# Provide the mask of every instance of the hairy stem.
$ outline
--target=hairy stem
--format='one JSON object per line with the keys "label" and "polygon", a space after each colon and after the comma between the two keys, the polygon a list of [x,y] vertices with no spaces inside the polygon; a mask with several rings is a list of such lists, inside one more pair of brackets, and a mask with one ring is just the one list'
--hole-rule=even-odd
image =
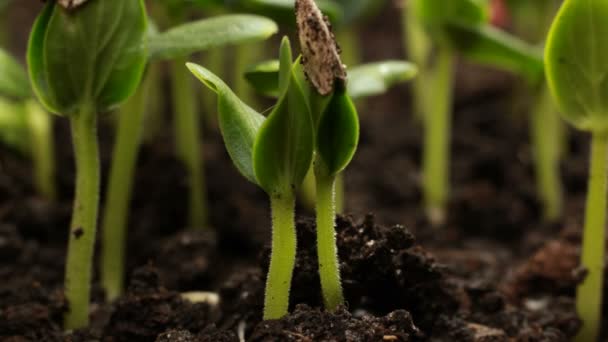
{"label": "hairy stem", "polygon": [[342,289],[335,233],[335,190],[336,176],[327,175],[322,166],[319,166],[319,159],[315,166],[316,191],[317,195],[316,209],[317,241],[317,248],[319,268],[319,272],[324,303],[327,310],[333,311],[340,305],[344,303],[344,298]]}
{"label": "hairy stem", "polygon": [[70,118],[71,122],[76,166],[76,188],[72,219],[70,229],[65,278],[65,295],[69,305],[69,310],[66,314],[64,323],[66,329],[74,329],[86,326],[89,320],[89,306],[92,269],[92,263],[96,233],[97,215],[98,210],[100,173],[97,136],[97,116],[92,106],[83,106],[79,113]]}
{"label": "hairy stem", "polygon": [[295,196],[292,194],[285,194],[281,195],[271,195],[272,227],[272,246],[270,264],[266,286],[264,308],[264,320],[281,318],[288,313],[289,299],[293,269],[295,264],[297,242],[296,241],[295,218]]}
{"label": "hairy stem", "polygon": [[543,204],[545,220],[554,221],[560,217],[562,210],[562,186],[559,167],[561,151],[561,143],[563,125],[559,116],[553,105],[548,89],[544,86],[539,95],[538,102],[533,110],[530,124],[538,193]]}
{"label": "hairy stem", "polygon": [[43,109],[37,101],[33,100],[28,100],[25,104],[30,137],[30,146],[32,158],[34,166],[35,182],[38,192],[47,199],[52,201],[56,199],[55,166],[55,159],[53,133],[53,123],[52,116]]}
{"label": "hairy stem", "polygon": [[444,213],[449,191],[449,163],[450,137],[453,71],[453,53],[448,47],[442,47],[438,49],[435,64],[432,73],[432,82],[426,86],[435,91],[435,101],[423,101],[429,108],[425,111],[424,120],[425,134],[423,164],[423,187],[425,203],[430,220],[434,223],[441,223],[444,218]]}
{"label": "hairy stem", "polygon": [[590,173],[586,204],[585,223],[583,235],[581,263],[588,273],[582,284],[577,287],[577,311],[583,322],[583,326],[576,338],[577,342],[590,341],[597,341],[601,324],[601,316],[605,252],[605,232],[607,197],[608,145],[608,133],[593,133],[590,161]]}
{"label": "hairy stem", "polygon": [[187,168],[190,188],[189,199],[189,223],[191,228],[204,228],[206,223],[207,213],[206,187],[204,177],[204,171],[201,147],[200,143],[201,139],[200,120],[196,110],[196,93],[192,83],[192,79],[188,71],[185,67],[186,59],[180,58],[173,61],[171,65],[172,89],[174,112],[174,120],[177,155]]}
{"label": "hairy stem", "polygon": [[109,300],[114,300],[122,293],[124,282],[124,271],[126,244],[126,236],[129,204],[131,199],[133,179],[135,172],[136,164],[142,133],[143,120],[146,107],[146,99],[147,89],[151,81],[157,81],[152,78],[147,78],[134,95],[122,106],[118,115],[118,124],[116,141],[114,146],[104,210],[102,225],[101,267],[101,282]]}

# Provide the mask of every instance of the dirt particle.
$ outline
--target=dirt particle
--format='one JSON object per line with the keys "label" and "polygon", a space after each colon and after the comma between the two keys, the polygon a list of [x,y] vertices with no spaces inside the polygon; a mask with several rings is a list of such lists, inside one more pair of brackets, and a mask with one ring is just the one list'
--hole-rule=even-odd
{"label": "dirt particle", "polygon": [[81,238],[84,234],[84,229],[83,231],[82,227],[77,227],[79,228],[74,229],[72,233],[77,240]]}

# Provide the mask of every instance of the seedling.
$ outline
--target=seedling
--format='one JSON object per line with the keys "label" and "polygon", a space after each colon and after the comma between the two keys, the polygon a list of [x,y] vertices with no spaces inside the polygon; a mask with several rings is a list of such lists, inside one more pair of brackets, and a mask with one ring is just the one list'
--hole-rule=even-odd
{"label": "seedling", "polygon": [[[522,75],[531,82],[538,82],[543,73],[543,65],[540,53],[533,47],[493,27],[488,24],[487,10],[479,0],[456,0],[447,2],[442,0],[411,0],[408,8],[416,18],[414,24],[419,23],[422,27],[411,35],[418,36],[423,33],[427,36],[420,42],[413,42],[412,47],[423,49],[412,54],[414,61],[420,63],[420,82],[424,82],[424,88],[418,87],[416,105],[421,114],[425,131],[423,166],[423,192],[428,215],[432,223],[441,223],[444,218],[444,208],[448,197],[449,161],[448,154],[449,148],[454,58],[455,54],[459,53],[472,61],[496,67]],[[428,41],[436,48],[434,59],[418,60],[430,56]]]}
{"label": "seedling", "polygon": [[314,135],[312,118],[300,82],[295,76],[294,69],[299,68],[299,61],[293,63],[289,41],[285,38],[281,44],[279,84],[281,96],[267,119],[242,102],[229,88],[224,82],[205,68],[191,63],[187,65],[191,72],[218,96],[219,123],[226,147],[235,165],[242,175],[265,190],[270,199],[272,218],[272,250],[266,288],[264,311],[264,319],[278,319],[287,313],[289,301],[289,292],[296,253],[295,212],[295,194],[310,166],[313,153]]}
{"label": "seedling", "polygon": [[[19,147],[22,152],[29,154],[33,162],[35,184],[37,192],[49,200],[55,200],[56,186],[54,179],[55,168],[52,126],[52,118],[43,110],[33,94],[26,71],[17,61],[4,50],[0,49],[0,75],[4,75],[0,79],[0,97],[16,103],[12,106],[4,107],[5,112],[1,114],[6,121],[5,125],[0,125],[0,135],[6,140]],[[11,132],[16,129],[22,132]]]}
{"label": "seedling", "polygon": [[38,98],[49,111],[68,117],[71,123],[76,164],[76,188],[67,257],[65,280],[65,295],[70,308],[65,317],[65,329],[79,328],[88,325],[90,289],[99,195],[99,167],[98,146],[96,134],[98,114],[110,110],[128,98],[138,86],[146,61],[146,15],[143,1],[102,0],[89,0],[86,4],[71,10],[67,10],[54,1],[48,2],[34,24],[30,37],[28,49],[28,63],[31,82]]}
{"label": "seedling", "polygon": [[[101,269],[102,283],[109,299],[114,299],[122,293],[124,282],[124,273],[127,217],[133,178],[146,110],[146,96],[155,78],[149,79],[154,74],[148,74],[148,78],[135,94],[121,109],[118,120],[118,129],[109,180],[103,220],[103,231]],[[181,25],[159,34],[151,30],[148,36],[149,57],[147,61],[149,66],[153,62],[163,60],[181,60],[192,53],[229,44],[235,44],[245,41],[257,41],[267,38],[277,31],[277,25],[269,19],[253,15],[228,15],[198,21]],[[174,99],[177,103],[176,107],[180,109],[176,115],[196,121],[187,126],[181,119],[177,129],[191,138],[197,137],[198,115],[191,107],[194,87],[188,87],[190,79],[172,82],[176,88],[183,88],[183,94],[175,88]],[[186,149],[189,154],[181,156],[193,164],[188,164],[192,179],[199,180],[191,182],[191,213],[196,212],[195,208],[202,204],[202,186],[200,182],[204,181],[198,152],[199,140],[183,140],[181,147]],[[184,68],[182,63],[180,69],[174,68],[173,77],[179,78]]]}
{"label": "seedling", "polygon": [[602,299],[605,260],[608,152],[608,84],[606,76],[608,72],[608,28],[605,24],[605,20],[608,16],[608,2],[601,0],[566,0],[562,5],[550,29],[545,50],[546,72],[549,86],[556,102],[562,113],[565,120],[577,128],[591,133],[590,171],[581,254],[581,263],[587,272],[585,279],[577,288],[576,303],[578,313],[583,322],[583,326],[575,341],[597,341],[601,325]]}

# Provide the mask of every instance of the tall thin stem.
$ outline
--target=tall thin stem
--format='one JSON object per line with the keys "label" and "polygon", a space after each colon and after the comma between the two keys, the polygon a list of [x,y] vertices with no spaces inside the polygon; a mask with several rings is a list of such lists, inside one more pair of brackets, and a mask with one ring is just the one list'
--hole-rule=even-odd
{"label": "tall thin stem", "polygon": [[171,64],[172,90],[174,113],[174,123],[177,155],[185,165],[187,169],[190,187],[189,200],[189,223],[191,228],[204,228],[206,223],[207,215],[207,210],[206,189],[204,177],[204,171],[201,147],[200,143],[202,133],[200,129],[200,119],[196,110],[196,104],[195,89],[192,83],[192,79],[185,66],[186,60],[182,58],[174,60]]}
{"label": "tall thin stem", "polygon": [[288,313],[289,301],[289,296],[293,271],[295,263],[297,242],[295,226],[295,196],[292,194],[284,194],[282,195],[271,195],[270,199],[271,203],[272,225],[272,246],[269,271],[266,286],[264,308],[264,320],[277,319],[282,317]]}
{"label": "tall thin stem", "polygon": [[76,166],[76,190],[70,231],[65,278],[65,295],[69,304],[69,310],[65,316],[65,329],[74,329],[86,326],[89,320],[89,306],[92,269],[92,263],[96,233],[97,215],[98,210],[100,173],[97,136],[97,115],[91,106],[83,106],[80,112],[70,118],[71,122]]}
{"label": "tall thin stem", "polygon": [[586,204],[585,223],[583,234],[581,264],[588,272],[584,281],[577,289],[577,311],[583,322],[583,326],[575,340],[580,342],[597,341],[601,323],[601,316],[605,253],[607,190],[608,154],[608,133],[593,133],[590,160],[590,173]]}
{"label": "tall thin stem", "polygon": [[562,123],[559,115],[553,105],[548,89],[544,87],[539,93],[539,97],[531,115],[530,125],[533,150],[538,193],[543,204],[544,208],[544,215],[546,220],[551,221],[558,219],[561,214],[562,208],[562,186],[559,167],[561,153]]}
{"label": "tall thin stem", "polygon": [[444,213],[449,191],[449,162],[451,115],[453,75],[453,53],[448,47],[440,47],[437,52],[436,60],[433,68],[432,81],[427,87],[435,90],[435,101],[423,101],[429,106],[424,116],[425,137],[423,163],[423,188],[426,207],[430,220],[435,223],[441,223],[444,218]]}
{"label": "tall thin stem", "polygon": [[37,101],[33,100],[29,100],[25,104],[30,137],[30,146],[34,169],[36,186],[39,193],[49,200],[53,201],[56,197],[55,168],[55,159],[53,133],[53,123],[52,116],[43,109]]}
{"label": "tall thin stem", "polygon": [[335,189],[336,177],[327,174],[320,165],[319,159],[315,164],[315,173],[317,198],[316,205],[317,247],[319,270],[322,292],[326,309],[331,311],[335,310],[338,306],[344,303],[344,299],[341,281],[338,256],[336,243],[335,222],[336,213],[335,210]]}
{"label": "tall thin stem", "polygon": [[101,282],[109,300],[115,300],[122,292],[124,282],[125,264],[126,238],[129,205],[131,198],[133,181],[142,132],[143,120],[146,107],[146,93],[151,81],[156,81],[156,79],[147,78],[137,91],[121,108],[119,113],[117,135],[113,151],[113,155],[104,209],[102,226],[101,267]]}

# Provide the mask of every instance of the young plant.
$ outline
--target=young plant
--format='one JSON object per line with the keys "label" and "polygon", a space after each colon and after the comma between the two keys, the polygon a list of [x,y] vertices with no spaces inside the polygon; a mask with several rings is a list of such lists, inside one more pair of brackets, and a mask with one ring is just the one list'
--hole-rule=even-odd
{"label": "young plant", "polygon": [[[419,65],[421,81],[426,82],[422,92],[414,94],[420,97],[415,102],[421,114],[425,132],[423,164],[423,192],[428,215],[432,223],[439,224],[444,220],[446,203],[448,198],[449,168],[449,150],[454,58],[457,53],[475,62],[492,66],[522,75],[532,82],[538,82],[543,73],[543,65],[540,53],[533,47],[493,27],[488,23],[487,8],[482,5],[482,0],[455,0],[447,2],[442,0],[412,0],[408,8],[415,17],[415,23],[422,25],[421,30],[416,31],[417,35],[424,33],[432,44],[436,52],[433,59],[428,59]],[[416,58],[429,57],[426,43],[412,43],[424,49]]]}
{"label": "young plant", "polygon": [[581,253],[581,263],[588,274],[576,290],[576,305],[578,313],[583,322],[582,328],[575,340],[581,342],[598,341],[601,323],[603,285],[605,260],[608,153],[608,80],[605,76],[608,72],[608,28],[604,23],[608,15],[608,3],[604,0],[566,0],[562,5],[550,29],[545,50],[546,71],[549,87],[565,120],[577,128],[591,133],[590,170]]}
{"label": "young plant", "polygon": [[[23,120],[14,118],[15,122],[23,122],[25,131],[23,135],[14,135],[7,133],[15,138],[12,142],[18,142],[24,152],[30,155],[33,162],[35,185],[39,194],[51,201],[55,199],[56,193],[56,185],[54,179],[55,170],[54,147],[51,116],[43,110],[35,98],[31,88],[26,70],[11,56],[0,48],[0,72],[3,76],[0,80],[0,96],[16,103],[12,112],[2,113],[6,118],[20,116]],[[7,126],[0,129],[5,130],[13,129]]]}
{"label": "young plant", "polygon": [[[109,299],[114,299],[122,293],[124,282],[124,272],[127,217],[133,178],[142,132],[144,116],[147,108],[145,99],[150,88],[157,79],[150,78],[154,74],[148,74],[146,80],[136,93],[120,110],[117,133],[109,179],[103,218],[103,234],[101,258],[101,278],[103,286]],[[248,42],[266,39],[277,31],[277,25],[271,20],[253,15],[227,15],[180,25],[160,34],[153,32],[149,33],[147,43],[150,53],[147,60],[148,66],[153,67],[154,62],[162,60],[182,60],[193,53],[230,44],[237,44],[244,41]],[[184,110],[179,112],[196,121],[189,126],[179,120],[179,129],[190,132],[189,137],[196,136],[198,124],[198,113],[194,112],[190,113],[191,108],[187,104],[192,104],[194,87],[187,87],[191,80],[187,79],[180,82],[173,82],[174,86],[183,87],[184,93],[175,93],[174,98]],[[188,160],[200,160],[198,153],[199,141],[182,141],[183,146],[189,146]],[[199,199],[202,189],[193,182],[191,186],[191,203],[201,204],[200,200],[194,200],[194,196]],[[189,165],[191,170],[200,182],[204,180],[202,172],[199,168],[202,164]],[[187,71],[182,65],[180,69],[175,69],[173,73],[174,77],[181,77],[183,70]]]}
{"label": "young plant", "polygon": [[132,1],[114,0],[88,0],[78,7],[67,9],[59,2],[48,2],[34,24],[30,37],[27,57],[31,82],[35,93],[41,102],[49,111],[68,117],[71,123],[76,167],[76,190],[69,239],[65,278],[65,295],[69,305],[64,324],[66,329],[80,328],[88,324],[92,262],[96,232],[100,176],[97,131],[98,115],[115,107],[129,97],[137,87],[144,70],[146,59],[146,15],[143,0]]}
{"label": "young plant", "polygon": [[265,190],[270,199],[272,218],[272,249],[264,303],[264,319],[278,319],[288,312],[289,294],[296,253],[295,210],[295,194],[310,166],[313,154],[314,136],[312,117],[301,85],[294,70],[300,67],[299,61],[293,63],[289,41],[285,38],[281,44],[279,81],[280,97],[267,119],[245,104],[228,88],[224,82],[205,68],[191,63],[187,65],[191,72],[218,96],[219,123],[226,147],[235,165],[242,175]]}

